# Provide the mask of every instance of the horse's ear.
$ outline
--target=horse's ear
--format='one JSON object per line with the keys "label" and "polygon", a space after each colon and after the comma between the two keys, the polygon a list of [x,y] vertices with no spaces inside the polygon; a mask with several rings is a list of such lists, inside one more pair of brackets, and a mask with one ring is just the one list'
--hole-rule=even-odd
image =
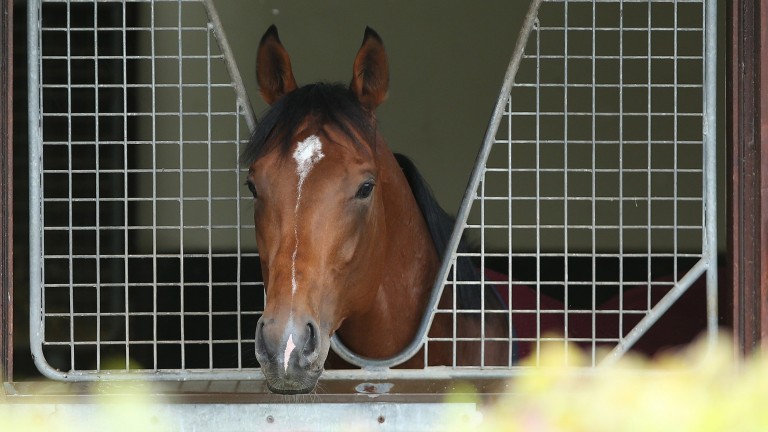
{"label": "horse's ear", "polygon": [[296,89],[297,85],[292,70],[289,56],[279,39],[276,26],[272,25],[265,33],[262,38],[258,49],[256,65],[257,80],[262,96],[267,103],[271,105],[284,95]]}
{"label": "horse's ear", "polygon": [[389,80],[388,62],[382,40],[373,29],[367,26],[362,45],[358,52],[353,65],[353,78],[350,86],[363,106],[372,111],[380,105],[386,98],[388,90]]}

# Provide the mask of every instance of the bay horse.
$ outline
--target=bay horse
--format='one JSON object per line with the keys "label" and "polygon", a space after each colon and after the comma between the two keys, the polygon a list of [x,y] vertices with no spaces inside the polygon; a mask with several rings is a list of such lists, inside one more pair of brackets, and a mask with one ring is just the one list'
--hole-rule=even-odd
{"label": "bay horse", "polygon": [[[298,87],[289,57],[273,25],[265,32],[258,47],[256,73],[261,96],[271,106],[259,123],[240,159],[248,168],[247,185],[253,195],[255,233],[266,291],[266,307],[256,326],[256,355],[271,391],[284,394],[312,392],[324,367],[339,366],[340,359],[328,356],[331,336],[335,333],[350,350],[370,358],[386,358],[401,352],[412,340],[425,309],[454,221],[440,208],[413,164],[406,158],[392,153],[378,131],[375,110],[386,98],[389,82],[388,60],[379,34],[368,27],[354,62],[351,85],[317,83]],[[429,347],[429,365],[480,365],[479,342],[459,343],[455,361],[451,342]],[[507,365],[513,360],[507,343],[485,343],[485,365]],[[485,337],[507,338],[507,319],[502,313],[485,316]],[[478,314],[459,314],[458,336],[479,337],[481,321]],[[437,314],[428,334],[448,340],[454,335],[451,314]],[[459,304],[479,311],[481,293],[477,284],[458,294]],[[462,261],[457,267],[459,280],[478,280],[471,263]],[[399,367],[424,368],[424,356],[416,355]],[[503,308],[493,295],[485,295],[486,308]],[[439,305],[450,310],[453,298],[447,289]]]}

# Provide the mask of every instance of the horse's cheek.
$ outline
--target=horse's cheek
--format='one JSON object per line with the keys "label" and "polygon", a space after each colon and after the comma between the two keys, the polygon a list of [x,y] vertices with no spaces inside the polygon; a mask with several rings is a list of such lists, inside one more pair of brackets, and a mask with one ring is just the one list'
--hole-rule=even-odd
{"label": "horse's cheek", "polygon": [[339,269],[341,273],[348,272],[350,267],[354,261],[356,252],[358,248],[359,240],[358,236],[345,236],[341,240],[337,250],[336,262],[340,264],[340,268]]}
{"label": "horse's cheek", "polygon": [[336,220],[342,221],[341,226],[337,227],[340,234],[337,240],[336,262],[341,263],[344,272],[355,271],[359,261],[365,261],[371,248],[370,241],[373,234],[372,231],[375,227],[375,221],[371,221],[371,209],[367,208],[356,208],[352,207],[346,217],[343,215]]}
{"label": "horse's cheek", "polygon": [[369,297],[375,296],[375,290],[370,289],[369,285],[378,279],[378,267],[369,265],[373,262],[379,262],[382,247],[380,238],[376,231],[376,222],[371,223],[364,217],[360,217],[347,226],[352,227],[341,237],[337,251],[336,263],[340,263],[336,273],[340,290],[339,294],[343,299],[340,303],[348,303],[347,308],[353,311],[358,311],[362,306],[373,300]]}

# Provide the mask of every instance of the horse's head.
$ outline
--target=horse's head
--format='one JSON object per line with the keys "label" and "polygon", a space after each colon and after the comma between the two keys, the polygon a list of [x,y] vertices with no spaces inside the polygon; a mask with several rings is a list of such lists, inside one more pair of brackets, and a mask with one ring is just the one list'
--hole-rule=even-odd
{"label": "horse's head", "polygon": [[280,393],[305,393],[314,388],[328,354],[331,336],[349,316],[364,314],[376,298],[378,286],[372,286],[372,282],[381,279],[382,265],[372,265],[383,260],[383,242],[386,226],[382,223],[387,175],[381,164],[382,149],[378,147],[374,111],[385,98],[388,85],[387,59],[381,40],[375,32],[368,28],[353,66],[353,77],[350,85],[316,84],[298,87],[294,78],[289,58],[273,25],[263,36],[257,54],[257,78],[262,96],[271,107],[260,123],[243,158],[249,166],[247,183],[253,194],[255,229],[267,295],[266,307],[256,329],[256,354],[271,390]]}

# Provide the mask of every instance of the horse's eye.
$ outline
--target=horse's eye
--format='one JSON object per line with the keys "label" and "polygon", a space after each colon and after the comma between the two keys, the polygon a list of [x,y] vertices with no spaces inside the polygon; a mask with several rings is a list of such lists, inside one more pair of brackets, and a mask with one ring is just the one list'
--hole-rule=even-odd
{"label": "horse's eye", "polygon": [[257,192],[254,184],[250,181],[246,181],[246,185],[252,194],[254,198],[257,198]]}
{"label": "horse's eye", "polygon": [[361,185],[356,193],[355,198],[358,199],[364,199],[368,198],[371,194],[374,188],[374,182],[371,180],[365,182]]}

